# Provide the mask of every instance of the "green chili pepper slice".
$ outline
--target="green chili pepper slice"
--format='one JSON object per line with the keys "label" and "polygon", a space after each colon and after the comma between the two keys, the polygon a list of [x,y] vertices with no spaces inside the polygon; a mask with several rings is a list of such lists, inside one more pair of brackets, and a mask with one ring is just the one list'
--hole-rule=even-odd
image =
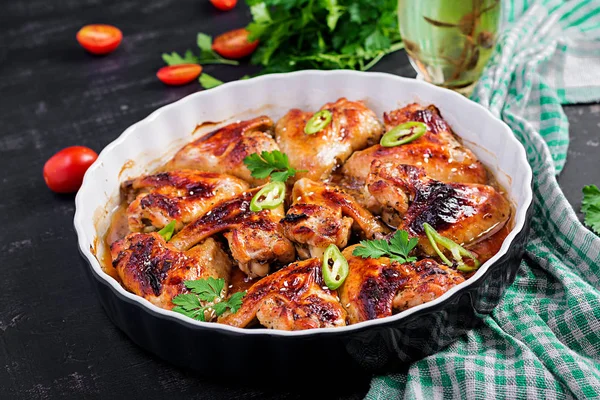
{"label": "green chili pepper slice", "polygon": [[[347,261],[335,244],[330,244],[324,252],[322,263],[322,275],[325,283],[329,289],[334,290],[341,286],[348,275],[349,271],[349,266]],[[330,266],[330,260],[332,263]]]}
{"label": "green chili pepper slice", "polygon": [[320,131],[326,127],[331,123],[332,119],[332,113],[328,110],[321,110],[313,115],[307,122],[305,126],[304,131],[306,134],[311,135],[316,133]]}
{"label": "green chili pepper slice", "polygon": [[421,122],[413,121],[408,121],[410,122],[403,123],[395,127],[384,135],[381,139],[380,145],[384,147],[393,147],[408,143],[419,138],[425,134],[428,126]]}
{"label": "green chili pepper slice", "polygon": [[173,220],[170,222],[158,232],[164,239],[167,243],[172,237],[175,229],[176,224],[176,220]]}
{"label": "green chili pepper slice", "polygon": [[275,181],[266,185],[254,195],[250,203],[250,210],[254,212],[258,212],[264,209],[272,209],[276,208],[283,203],[287,186],[282,182]]}
{"label": "green chili pepper slice", "polygon": [[[473,253],[459,245],[453,241],[439,234],[432,226],[425,222],[423,226],[425,233],[435,251],[445,264],[452,266],[453,264],[444,254],[439,248],[438,244],[449,250],[451,252],[454,259],[458,263],[457,270],[464,272],[472,272],[478,269],[480,265],[480,263]],[[464,256],[472,259],[474,263],[473,267],[464,263],[462,256]]]}

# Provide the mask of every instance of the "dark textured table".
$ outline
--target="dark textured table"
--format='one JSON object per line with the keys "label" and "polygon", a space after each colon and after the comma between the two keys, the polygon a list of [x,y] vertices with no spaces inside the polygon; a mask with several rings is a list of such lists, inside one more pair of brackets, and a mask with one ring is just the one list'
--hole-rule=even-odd
{"label": "dark textured table", "polygon": [[[89,146],[98,152],[130,125],[162,106],[201,89],[197,83],[177,88],[166,87],[156,79],[155,72],[162,64],[160,52],[174,50],[181,51],[194,46],[196,32],[201,31],[214,35],[245,25],[250,16],[242,3],[233,12],[223,13],[214,10],[207,0],[109,1],[91,0],[69,0],[50,2],[45,0],[15,1],[4,3],[0,19],[0,157],[2,194],[0,201],[0,288],[0,399],[97,398],[144,398],[269,399],[317,398],[315,387],[320,383],[299,381],[296,387],[278,388],[267,377],[253,385],[240,385],[235,380],[215,383],[173,367],[140,350],[110,322],[89,286],[77,248],[72,222],[74,210],[73,196],[56,195],[46,189],[41,172],[45,160],[59,149],[76,144]],[[578,211],[582,186],[591,183],[599,184],[600,104],[565,107],[571,123],[571,144],[567,166],[559,181],[571,203]],[[90,56],[74,41],[77,30],[87,23],[110,23],[122,28],[125,37],[120,49],[106,57]],[[362,398],[368,389],[369,375],[361,379],[334,384],[342,389],[329,396],[350,399]],[[407,76],[415,76],[403,52],[385,58],[375,69]],[[250,67],[207,66],[205,71],[227,81],[255,71]]]}

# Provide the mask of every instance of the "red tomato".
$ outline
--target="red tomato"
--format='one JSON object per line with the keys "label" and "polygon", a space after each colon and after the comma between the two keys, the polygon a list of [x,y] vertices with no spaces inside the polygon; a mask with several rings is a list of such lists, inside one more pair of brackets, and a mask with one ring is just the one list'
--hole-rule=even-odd
{"label": "red tomato", "polygon": [[43,176],[48,187],[53,191],[59,193],[72,193],[77,191],[81,185],[85,172],[93,162],[97,159],[98,155],[96,152],[89,148],[81,146],[72,146],[64,149],[52,156],[45,164],[43,170]]}
{"label": "red tomato", "polygon": [[164,83],[170,85],[182,85],[190,82],[194,80],[199,76],[202,71],[202,67],[197,64],[182,64],[176,65],[163,67],[157,71],[157,77]]}
{"label": "red tomato", "polygon": [[80,29],[77,34],[76,37],[81,46],[91,53],[96,54],[106,54],[112,52],[118,47],[122,40],[122,32],[117,28],[111,25],[95,24],[93,25],[87,25]]}
{"label": "red tomato", "polygon": [[259,43],[258,39],[250,43],[248,40],[249,33],[246,29],[242,28],[227,32],[216,37],[212,45],[212,49],[223,57],[231,59],[238,59],[249,55],[255,50]]}
{"label": "red tomato", "polygon": [[227,11],[232,9],[236,6],[237,0],[210,0],[213,5],[218,9],[223,11]]}

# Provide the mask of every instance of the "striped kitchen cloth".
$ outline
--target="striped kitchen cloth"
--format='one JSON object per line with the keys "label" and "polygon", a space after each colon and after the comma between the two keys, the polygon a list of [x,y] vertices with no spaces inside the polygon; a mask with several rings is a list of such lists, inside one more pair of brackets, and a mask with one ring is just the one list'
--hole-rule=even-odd
{"label": "striped kitchen cloth", "polygon": [[508,0],[503,2],[504,27],[496,51],[471,97],[507,123],[524,146],[534,173],[534,213],[530,238],[516,280],[492,314],[486,317],[482,327],[472,331],[442,351],[410,365],[405,373],[374,377],[366,399],[440,399],[445,398],[526,399],[577,399],[600,398],[600,239],[582,225],[557,184],[556,177],[565,164],[569,139],[568,122],[560,104],[600,101],[600,1]]}

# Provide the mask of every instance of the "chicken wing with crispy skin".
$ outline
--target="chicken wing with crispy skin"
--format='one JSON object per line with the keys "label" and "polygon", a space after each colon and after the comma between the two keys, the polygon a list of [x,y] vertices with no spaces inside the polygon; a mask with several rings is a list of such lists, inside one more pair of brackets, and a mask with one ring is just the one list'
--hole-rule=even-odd
{"label": "chicken wing with crispy skin", "polygon": [[129,205],[127,209],[128,224],[131,231],[136,232],[144,231],[148,224],[160,230],[172,220],[177,221],[176,230],[181,229],[184,225],[203,215],[220,202],[231,198],[248,189],[248,184],[244,181],[229,175],[189,170],[179,170],[144,176],[125,182],[122,186],[122,191],[128,199]]}
{"label": "chicken wing with crispy skin", "polygon": [[485,184],[487,180],[487,174],[484,167],[472,152],[461,144],[454,135],[450,127],[441,116],[438,109],[432,105],[425,107],[415,104],[411,104],[403,108],[384,114],[384,121],[387,132],[403,122],[414,121],[423,122],[427,127],[427,131],[422,137],[404,145],[392,147],[384,147],[378,144],[361,151],[355,152],[342,167],[343,185],[355,193],[358,201],[374,213],[380,213],[379,204],[365,188],[364,184],[370,171],[370,165],[375,160],[396,165],[403,164],[419,166],[423,168],[429,177],[445,182],[452,182]]}
{"label": "chicken wing with crispy skin", "polygon": [[319,259],[314,258],[291,264],[255,283],[248,291],[244,298],[241,308],[234,314],[225,315],[219,318],[218,322],[238,327],[245,327],[252,323],[256,318],[260,324],[268,328],[286,330],[299,330],[328,327],[346,326],[346,312],[340,303],[336,292],[329,290],[323,281],[321,274],[321,263]]}
{"label": "chicken wing with crispy skin", "polygon": [[296,243],[298,252],[302,258],[321,257],[323,252],[330,244],[336,244],[340,249],[347,245],[353,225],[356,229],[361,231],[363,236],[369,239],[377,238],[389,232],[371,213],[358,204],[352,197],[336,187],[313,181],[307,178],[302,178],[295,183],[292,193],[292,201],[294,202],[281,222],[285,236]]}
{"label": "chicken wing with crispy skin", "polygon": [[497,191],[492,186],[476,184],[445,183],[429,178],[423,169],[408,165],[395,165],[374,161],[367,183],[368,189],[384,207],[384,219],[398,223],[398,228],[408,231],[409,235],[419,237],[419,247],[427,254],[431,255],[435,254],[424,232],[423,224],[428,223],[440,234],[462,245],[473,244],[490,236],[502,228],[510,218],[511,211],[509,202]]}
{"label": "chicken wing with crispy skin", "polygon": [[288,155],[291,166],[298,170],[305,170],[309,172],[298,173],[294,179],[306,177],[316,181],[327,179],[335,168],[342,164],[354,151],[362,149],[378,141],[381,137],[382,127],[374,112],[368,108],[361,102],[350,101],[344,98],[340,98],[334,103],[327,103],[320,110],[330,110],[332,117],[331,123],[320,131],[309,136],[303,131],[307,122],[314,114],[297,109],[291,110],[277,122],[275,129],[276,140],[282,152]]}
{"label": "chicken wing with crispy skin", "polygon": [[189,224],[173,237],[170,243],[180,250],[186,250],[208,237],[223,231],[228,242],[233,257],[239,265],[240,269],[247,273],[249,277],[265,276],[269,272],[270,263],[286,264],[295,260],[295,250],[293,245],[282,233],[278,222],[284,217],[284,210],[283,205],[271,210],[265,209],[256,213],[250,210],[250,201],[259,188],[239,194],[234,198],[219,204],[202,217]]}
{"label": "chicken wing with crispy skin", "polygon": [[193,169],[212,172],[225,172],[245,180],[254,186],[262,184],[266,181],[253,178],[251,173],[243,162],[244,158],[250,154],[279,149],[272,135],[273,122],[269,117],[261,116],[250,120],[233,123],[218,129],[205,135],[183,147],[166,166],[166,170]]}
{"label": "chicken wing with crispy skin", "polygon": [[202,243],[187,251],[181,252],[168,243],[157,233],[132,233],[111,245],[111,252],[112,262],[125,288],[135,294],[143,297],[160,308],[173,309],[172,299],[177,295],[188,292],[184,284],[184,280],[196,280],[211,277],[224,279],[226,283],[225,288],[227,288],[232,264],[229,258],[216,241],[211,238],[207,239]]}
{"label": "chicken wing with crispy skin", "polygon": [[343,253],[349,263],[349,273],[339,290],[340,301],[348,313],[348,320],[351,324],[373,319],[382,318],[435,299],[465,280],[461,274],[450,268],[431,259],[423,259],[416,262],[402,264],[387,258],[364,258],[353,256],[352,252],[357,246],[352,246],[345,249]]}

